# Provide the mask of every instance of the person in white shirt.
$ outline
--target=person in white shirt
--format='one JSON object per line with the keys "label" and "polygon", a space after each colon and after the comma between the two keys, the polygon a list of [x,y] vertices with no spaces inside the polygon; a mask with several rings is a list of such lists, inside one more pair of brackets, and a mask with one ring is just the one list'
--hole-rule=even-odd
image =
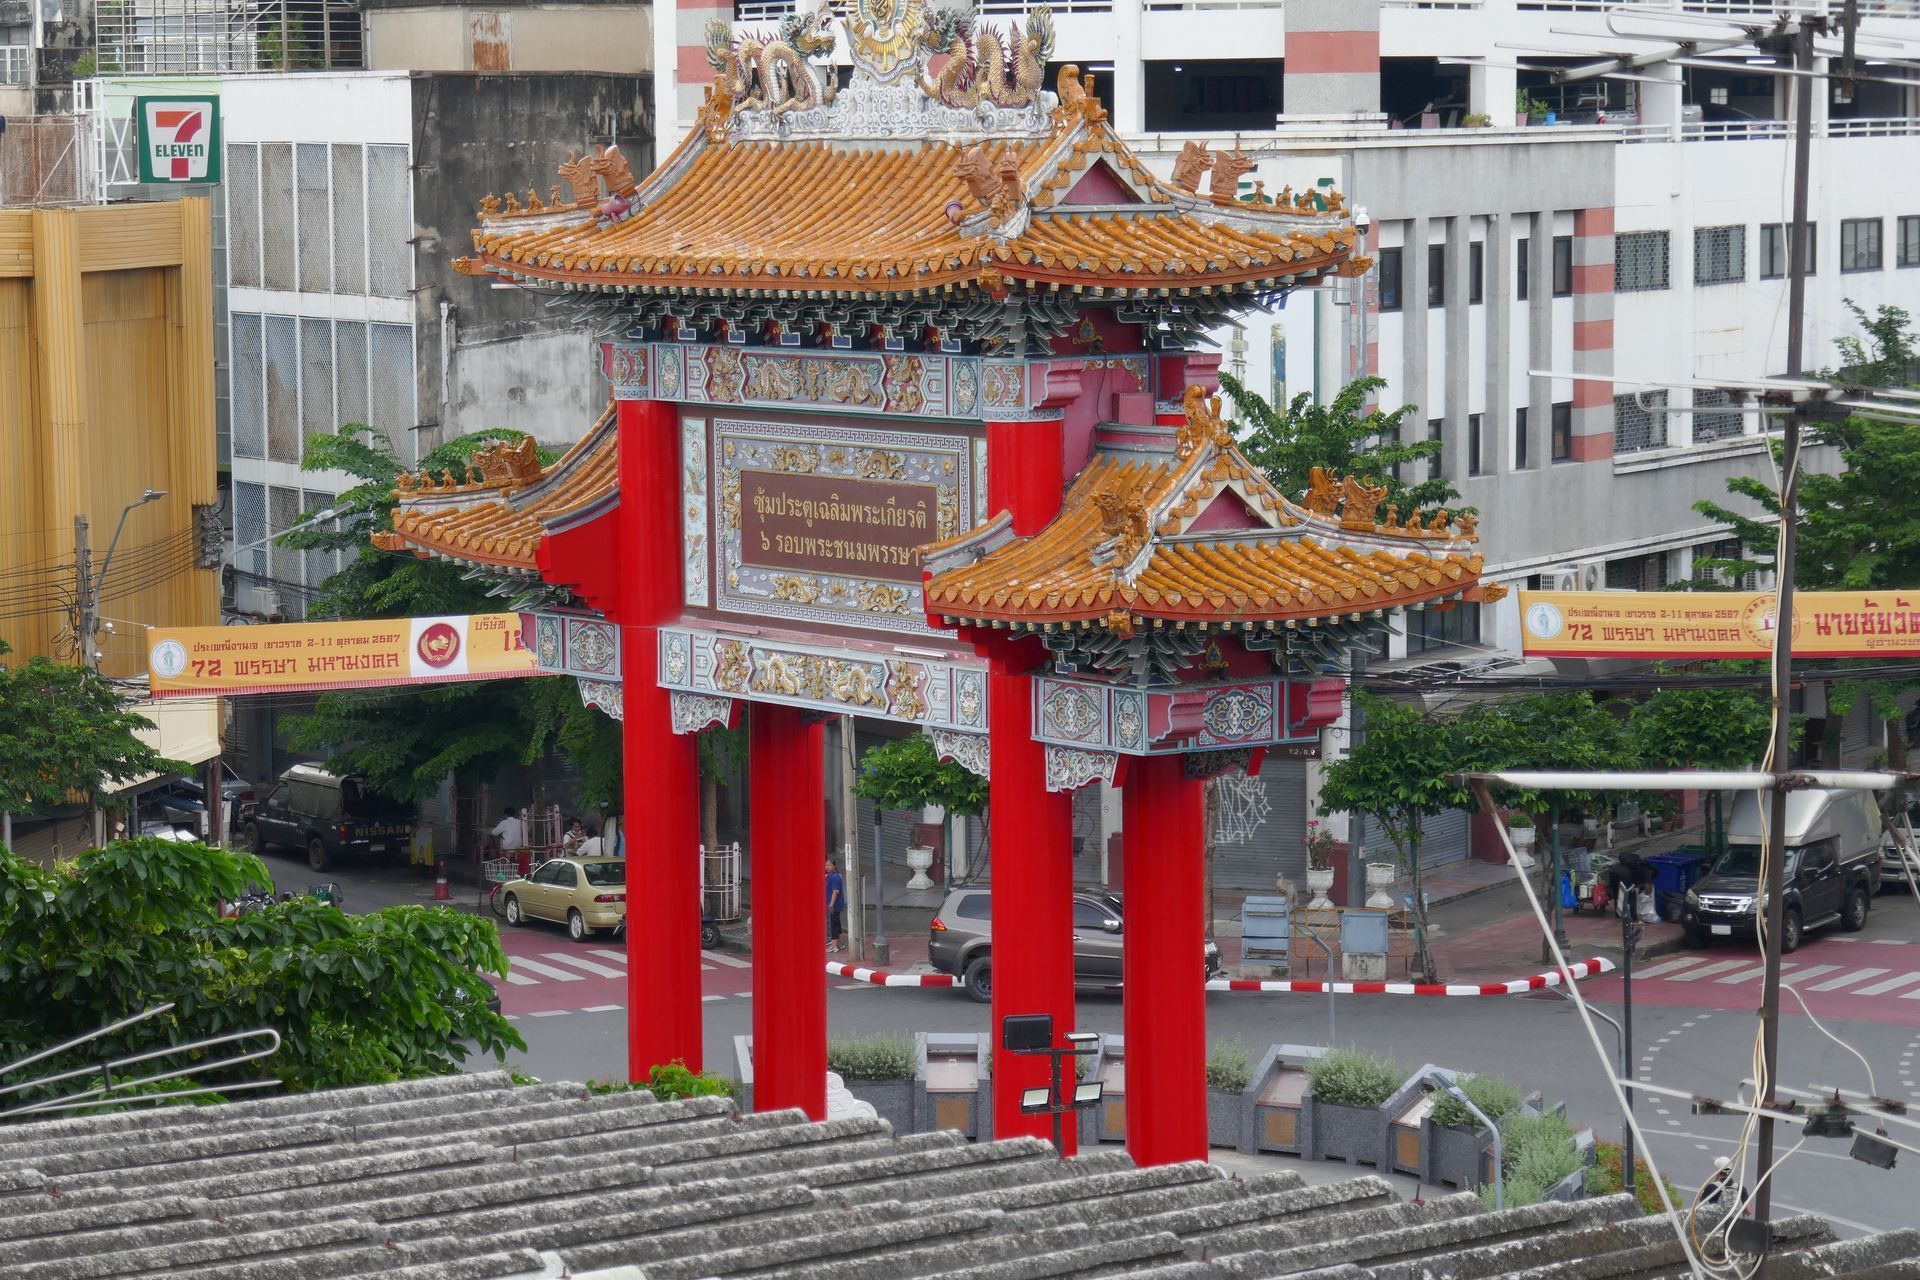
{"label": "person in white shirt", "polygon": [[524,832],[522,822],[511,808],[505,810],[501,821],[493,828],[492,833],[498,840],[500,849],[504,853],[518,852],[524,846]]}

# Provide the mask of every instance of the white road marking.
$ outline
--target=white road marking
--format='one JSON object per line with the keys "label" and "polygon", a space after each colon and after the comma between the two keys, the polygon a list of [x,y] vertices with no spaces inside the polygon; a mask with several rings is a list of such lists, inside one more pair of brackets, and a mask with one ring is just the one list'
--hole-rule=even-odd
{"label": "white road marking", "polygon": [[1669,980],[1677,982],[1694,981],[1713,974],[1723,973],[1729,970],[1747,967],[1750,962],[1738,960],[1718,962],[1693,969],[1692,971],[1675,975]]}
{"label": "white road marking", "polygon": [[531,978],[515,972],[510,968],[505,980],[514,985],[537,985],[537,979]]}
{"label": "white road marking", "polygon": [[1881,938],[1871,940],[1874,944],[1889,945],[1906,945],[1907,940],[1895,938]]}
{"label": "white road marking", "polygon": [[542,953],[543,959],[580,969],[595,976],[621,978],[627,976],[624,972],[577,956],[565,953]]}
{"label": "white road marking", "polygon": [[1839,971],[1843,966],[1837,965],[1815,965],[1802,969],[1797,969],[1793,974],[1790,980],[1790,985],[1797,986],[1806,980],[1826,974]]}
{"label": "white road marking", "polygon": [[511,968],[526,970],[541,977],[556,981],[567,982],[583,980],[582,975],[542,964],[536,961],[522,957],[510,957]]}
{"label": "white road marking", "polygon": [[1920,972],[1908,972],[1861,989],[1853,994],[1864,996],[1881,995],[1904,986],[1920,983]]}
{"label": "white road marking", "polygon": [[1866,968],[1845,974],[1838,978],[1831,979],[1813,986],[1811,990],[1817,992],[1834,990],[1886,974],[1888,970],[1881,968]]}
{"label": "white road marking", "polygon": [[709,950],[702,950],[703,959],[722,965],[730,967],[748,969],[752,968],[752,961]]}
{"label": "white road marking", "polygon": [[722,995],[712,994],[702,995],[702,1002],[714,1002],[724,1000],[726,997]]}
{"label": "white road marking", "polygon": [[1656,964],[1635,974],[1638,979],[1659,977],[1702,963],[1698,957],[1681,957]]}
{"label": "white road marking", "polygon": [[[1734,984],[1756,979],[1764,975],[1766,965],[1763,963],[1716,978],[1715,982],[1725,984]],[[1783,974],[1789,969],[1798,968],[1793,962],[1784,962],[1781,967]]]}
{"label": "white road marking", "polygon": [[595,1013],[619,1011],[624,1007],[616,1004],[608,1004],[584,1007],[581,1012]]}
{"label": "white road marking", "polygon": [[628,959],[626,951],[606,948],[592,948],[589,953],[625,965]]}
{"label": "white road marking", "polygon": [[570,1012],[569,1010],[549,1010],[545,1011],[535,1011],[529,1016],[542,1018],[558,1016],[562,1016]]}

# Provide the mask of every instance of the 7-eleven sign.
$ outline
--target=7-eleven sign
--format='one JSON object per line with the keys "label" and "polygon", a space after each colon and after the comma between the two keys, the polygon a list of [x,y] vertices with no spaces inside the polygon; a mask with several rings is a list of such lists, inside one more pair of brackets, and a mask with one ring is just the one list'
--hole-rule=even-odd
{"label": "7-eleven sign", "polygon": [[213,183],[220,179],[219,98],[207,97],[139,97],[135,102],[141,183]]}

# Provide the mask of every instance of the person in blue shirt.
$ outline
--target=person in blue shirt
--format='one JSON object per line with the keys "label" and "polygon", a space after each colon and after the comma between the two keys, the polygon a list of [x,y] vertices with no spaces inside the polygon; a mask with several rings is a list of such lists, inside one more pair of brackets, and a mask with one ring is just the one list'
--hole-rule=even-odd
{"label": "person in blue shirt", "polygon": [[828,952],[840,951],[843,929],[843,914],[845,903],[845,881],[830,858],[825,864],[826,880]]}

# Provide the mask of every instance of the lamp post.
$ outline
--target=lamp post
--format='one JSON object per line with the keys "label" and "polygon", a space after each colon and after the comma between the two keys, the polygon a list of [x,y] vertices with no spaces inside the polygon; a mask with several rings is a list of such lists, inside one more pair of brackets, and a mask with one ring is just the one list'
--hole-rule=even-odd
{"label": "lamp post", "polygon": [[1496,1213],[1504,1208],[1503,1191],[1503,1147],[1499,1129],[1452,1078],[1436,1070],[1429,1070],[1424,1077],[1424,1081],[1442,1090],[1466,1108],[1491,1134],[1495,1160],[1494,1179],[1494,1206]]}
{"label": "lamp post", "polygon": [[[167,496],[167,492],[147,488],[139,498],[124,507],[98,574],[88,581],[83,567],[81,583],[82,597],[80,604],[80,638],[83,664],[98,670],[101,655],[95,647],[94,640],[99,628],[99,610],[101,593],[128,516],[132,510]],[[81,538],[84,543],[84,525]]]}

